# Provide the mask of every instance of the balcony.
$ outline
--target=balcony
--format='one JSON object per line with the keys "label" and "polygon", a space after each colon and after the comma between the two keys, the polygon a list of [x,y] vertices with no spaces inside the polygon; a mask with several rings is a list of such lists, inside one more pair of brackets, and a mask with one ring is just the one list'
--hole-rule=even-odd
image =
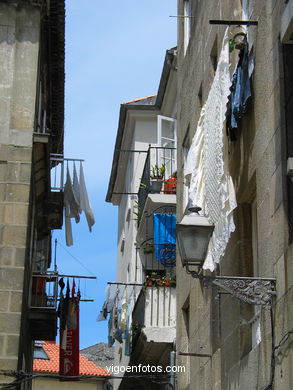
{"label": "balcony", "polygon": [[[149,147],[142,175],[139,192],[138,193],[138,208],[142,216],[144,212],[150,213],[148,206],[152,203],[157,208],[160,204],[169,203],[176,204],[177,165],[177,157],[176,148],[166,147]],[[150,202],[147,201],[150,196]]]}
{"label": "balcony", "polygon": [[48,213],[47,211],[49,230],[57,229],[61,229],[63,222],[63,199],[65,180],[65,161],[68,167],[69,163],[84,161],[80,159],[70,159],[66,158],[61,154],[50,154],[50,189],[48,201]]}
{"label": "balcony", "polygon": [[145,287],[140,293],[133,311],[133,351],[131,360],[134,362],[140,362],[144,364],[150,364],[155,365],[159,363],[164,366],[168,364],[169,360],[169,354],[172,349],[172,344],[176,336],[176,291],[174,287],[156,286],[158,287]]}
{"label": "balcony", "polygon": [[31,338],[34,340],[46,340],[51,341],[55,340],[57,329],[57,301],[58,275],[53,272],[48,272],[46,273],[34,273],[32,276],[32,285],[29,312],[29,318],[31,334]]}

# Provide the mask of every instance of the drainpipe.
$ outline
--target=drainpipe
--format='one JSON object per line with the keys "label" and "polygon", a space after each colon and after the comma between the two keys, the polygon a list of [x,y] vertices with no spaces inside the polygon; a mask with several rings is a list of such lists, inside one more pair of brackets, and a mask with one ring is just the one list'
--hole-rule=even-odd
{"label": "drainpipe", "polygon": [[[175,367],[176,361],[176,339],[174,339],[173,344],[173,349],[170,353],[170,367]],[[170,372],[169,385],[170,390],[176,390],[176,376],[175,371],[174,373],[173,370]]]}

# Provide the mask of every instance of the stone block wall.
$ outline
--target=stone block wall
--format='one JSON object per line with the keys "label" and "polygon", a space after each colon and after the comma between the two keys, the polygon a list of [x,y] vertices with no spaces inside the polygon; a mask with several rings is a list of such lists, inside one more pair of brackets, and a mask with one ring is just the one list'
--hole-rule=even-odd
{"label": "stone block wall", "polygon": [[[229,167],[236,189],[238,206],[234,213],[236,229],[231,238],[218,272],[222,275],[276,277],[277,293],[273,308],[274,340],[276,346],[292,328],[292,311],[288,305],[292,292],[292,255],[292,249],[288,242],[288,227],[286,181],[286,158],[284,108],[284,80],[282,58],[282,46],[279,38],[281,17],[287,4],[281,0],[250,0],[250,19],[258,21],[258,27],[249,27],[249,43],[255,59],[252,81],[253,101],[249,111],[243,120],[235,142],[229,142]],[[178,374],[178,389],[223,389],[236,390],[265,388],[271,380],[271,363],[272,337],[270,312],[262,309],[260,316],[261,344],[252,345],[254,307],[241,303],[229,295],[223,294],[216,296],[202,287],[198,281],[191,279],[178,261],[177,270],[177,350],[188,348],[189,352],[212,354],[212,358],[191,357],[187,358],[178,356],[179,364],[189,364],[189,377]],[[209,19],[242,19],[241,6],[245,1],[208,0],[204,2],[191,0],[191,37],[185,54],[183,42],[185,21],[179,18],[178,56],[178,183],[183,183],[183,167],[184,163],[183,144],[187,138],[191,141],[195,132],[202,104],[206,101],[213,78],[211,59],[215,52],[219,55],[226,26],[209,25]],[[292,340],[276,349],[274,390],[289,390],[292,382]],[[177,208],[179,221],[185,209],[183,186],[177,185]],[[190,301],[189,340],[186,339],[186,325],[182,319],[182,312],[188,296]],[[252,231],[251,207],[256,207],[256,230]],[[237,56],[234,51],[231,55],[231,73],[235,68]],[[183,15],[183,0],[178,0],[178,15]],[[218,323],[218,338],[214,335]]]}
{"label": "stone block wall", "polygon": [[[30,190],[32,163],[32,145],[34,125],[38,65],[40,22],[39,9],[24,3],[18,5],[0,1],[0,137],[0,303],[0,370],[17,370],[19,354],[19,341],[21,325],[23,289],[29,226],[28,220],[30,203]],[[4,376],[1,381],[11,379]]]}

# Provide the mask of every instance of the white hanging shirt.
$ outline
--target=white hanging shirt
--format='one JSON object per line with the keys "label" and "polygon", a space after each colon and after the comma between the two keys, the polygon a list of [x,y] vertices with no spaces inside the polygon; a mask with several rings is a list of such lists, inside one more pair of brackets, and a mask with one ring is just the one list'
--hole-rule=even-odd
{"label": "white hanging shirt", "polygon": [[86,187],[85,182],[83,168],[82,163],[80,163],[80,178],[79,182],[80,188],[80,209],[83,210],[86,216],[88,226],[90,231],[92,230],[92,226],[93,226],[95,222],[94,215],[92,208],[90,204]]}
{"label": "white hanging shirt", "polygon": [[79,214],[79,206],[73,191],[72,183],[70,173],[67,165],[67,173],[66,182],[64,188],[64,197],[65,219],[65,223],[66,245],[68,246],[72,246],[73,244],[72,229],[71,222],[71,218],[75,218],[76,222],[78,223],[80,219]]}

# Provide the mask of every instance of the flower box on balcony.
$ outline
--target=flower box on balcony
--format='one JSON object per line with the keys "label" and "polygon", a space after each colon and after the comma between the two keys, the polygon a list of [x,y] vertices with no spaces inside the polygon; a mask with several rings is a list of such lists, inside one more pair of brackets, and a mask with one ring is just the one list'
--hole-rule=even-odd
{"label": "flower box on balcony", "polygon": [[164,194],[176,194],[177,180],[177,178],[175,177],[171,177],[164,182],[164,186],[163,190]]}
{"label": "flower box on balcony", "polygon": [[175,287],[176,285],[176,275],[170,276],[172,277],[167,276],[155,275],[147,275],[145,279],[145,286],[150,287]]}

